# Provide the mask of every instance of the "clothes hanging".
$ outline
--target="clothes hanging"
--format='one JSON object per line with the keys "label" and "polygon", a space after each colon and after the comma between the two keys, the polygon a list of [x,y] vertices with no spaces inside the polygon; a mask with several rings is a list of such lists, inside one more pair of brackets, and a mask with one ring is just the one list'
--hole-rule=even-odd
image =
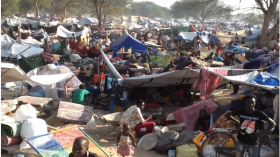
{"label": "clothes hanging", "polygon": [[[202,75],[200,79],[200,83],[199,86],[201,99],[205,99],[209,98],[211,94],[219,85],[221,81],[221,77],[220,77],[209,72],[209,68],[207,67],[203,67],[201,73],[202,71]],[[227,77],[228,69],[216,68],[212,68],[214,72]],[[198,79],[193,86],[195,88],[198,81]]]}

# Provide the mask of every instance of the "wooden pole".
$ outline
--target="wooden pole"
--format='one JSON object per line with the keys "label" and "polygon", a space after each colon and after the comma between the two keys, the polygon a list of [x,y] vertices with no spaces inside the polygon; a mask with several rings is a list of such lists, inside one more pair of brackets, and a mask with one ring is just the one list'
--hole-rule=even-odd
{"label": "wooden pole", "polygon": [[73,79],[73,77],[77,75],[80,69],[80,67],[78,67],[78,68],[74,75],[69,79],[68,79],[64,85],[64,88],[65,92],[63,101],[67,100],[66,99],[67,93],[67,87],[66,87],[69,82]]}
{"label": "wooden pole", "polygon": [[22,80],[21,83],[22,83],[21,90],[21,97],[23,94],[24,84]]}
{"label": "wooden pole", "polygon": [[99,82],[100,84],[101,78],[100,65],[100,55],[98,55],[98,63],[97,67],[98,73],[98,77],[97,82]]}
{"label": "wooden pole", "polygon": [[193,93],[191,101],[191,105],[193,105],[196,94],[198,88],[201,81],[202,74],[202,70],[200,68],[200,74],[199,72],[198,80]]}
{"label": "wooden pole", "polygon": [[11,69],[8,69],[5,73],[1,78],[1,82],[2,80],[7,74]]}

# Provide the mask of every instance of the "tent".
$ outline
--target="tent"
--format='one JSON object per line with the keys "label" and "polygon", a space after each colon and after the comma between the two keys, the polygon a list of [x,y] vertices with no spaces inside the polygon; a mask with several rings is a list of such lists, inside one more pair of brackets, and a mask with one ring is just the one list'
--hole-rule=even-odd
{"label": "tent", "polygon": [[211,42],[214,42],[215,44],[220,42],[220,41],[217,36],[216,36],[213,34],[208,34],[204,35],[199,35],[200,39],[205,43],[207,44],[211,44]]}
{"label": "tent", "polygon": [[33,47],[35,47],[39,48],[43,46],[45,44],[43,43],[38,41],[38,40],[32,38],[28,38],[26,39],[21,39],[21,44],[26,45]]}
{"label": "tent", "polygon": [[25,45],[16,43],[12,38],[5,34],[3,35],[1,35],[1,57],[7,57],[20,59],[21,57],[21,55],[25,57],[30,57],[42,54],[45,51],[41,48],[33,47],[29,45]]}
{"label": "tent", "polygon": [[84,26],[83,31],[77,32],[72,32],[68,30],[64,27],[61,25],[59,26],[58,26],[57,30],[56,35],[64,38],[71,38],[74,36],[71,34],[75,34],[76,37],[82,35],[86,36],[86,34],[89,30],[86,26],[85,28]]}
{"label": "tent", "polygon": [[257,31],[259,32],[252,33],[254,34],[245,38],[245,42],[251,42],[256,41],[261,34],[262,31]]}
{"label": "tent", "polygon": [[110,48],[111,47],[113,51],[117,51],[119,47],[120,48],[124,47],[126,51],[131,48],[132,50],[132,52],[137,52],[141,54],[144,53],[149,54],[147,46],[143,45],[140,41],[130,35],[126,32],[115,41],[110,44]]}
{"label": "tent", "polygon": [[126,16],[122,15],[121,18],[122,21],[128,21],[129,20],[129,16]]}
{"label": "tent", "polygon": [[136,16],[130,16],[129,19],[129,21],[137,23],[135,22],[138,22],[138,18],[140,17]]}
{"label": "tent", "polygon": [[133,22],[125,21],[120,25],[123,26],[128,29],[138,28],[142,28],[142,26],[135,23]]}
{"label": "tent", "polygon": [[90,17],[86,17],[82,19],[81,22],[85,24],[98,23],[98,20],[95,18]]}
{"label": "tent", "polygon": [[195,32],[181,32],[178,34],[178,38],[183,39],[187,42],[193,40],[197,35],[197,33]]}
{"label": "tent", "polygon": [[50,75],[40,75],[28,76],[20,67],[10,63],[3,63],[2,61],[1,66],[1,82],[8,82],[25,81],[29,81],[42,85],[51,85],[55,83],[60,82],[64,80],[69,79],[72,75],[73,77],[73,73],[58,74]]}

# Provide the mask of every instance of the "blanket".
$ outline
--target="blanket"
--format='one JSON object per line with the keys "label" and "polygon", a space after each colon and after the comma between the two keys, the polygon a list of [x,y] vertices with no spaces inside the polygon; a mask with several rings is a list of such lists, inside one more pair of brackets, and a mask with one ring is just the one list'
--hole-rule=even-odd
{"label": "blanket", "polygon": [[196,120],[198,119],[200,110],[204,109],[206,110],[208,114],[210,114],[215,111],[218,107],[218,105],[210,99],[206,99],[208,100],[201,101],[191,106],[184,108],[181,109],[173,113],[173,115],[178,125],[180,123],[185,123],[186,127],[186,129],[188,129],[191,131],[193,131],[195,126]]}
{"label": "blanket", "polygon": [[2,122],[1,125],[1,134],[5,134],[10,136],[13,137],[20,137],[20,132],[22,124],[20,123],[4,122]]}
{"label": "blanket", "polygon": [[18,102],[15,100],[2,100],[1,103],[1,114],[2,116],[6,114],[11,111],[15,110],[17,106]]}
{"label": "blanket", "polygon": [[20,144],[22,140],[21,137],[11,137],[5,134],[1,134],[1,145],[4,146],[8,146],[18,144]]}

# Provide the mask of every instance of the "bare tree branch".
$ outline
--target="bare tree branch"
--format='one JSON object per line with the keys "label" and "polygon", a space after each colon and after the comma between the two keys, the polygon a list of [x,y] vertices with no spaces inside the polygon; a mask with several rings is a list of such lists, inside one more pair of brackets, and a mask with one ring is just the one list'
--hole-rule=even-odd
{"label": "bare tree branch", "polygon": [[267,12],[267,11],[264,7],[262,1],[263,0],[255,0],[256,2],[260,7],[260,8],[264,13],[265,15]]}

